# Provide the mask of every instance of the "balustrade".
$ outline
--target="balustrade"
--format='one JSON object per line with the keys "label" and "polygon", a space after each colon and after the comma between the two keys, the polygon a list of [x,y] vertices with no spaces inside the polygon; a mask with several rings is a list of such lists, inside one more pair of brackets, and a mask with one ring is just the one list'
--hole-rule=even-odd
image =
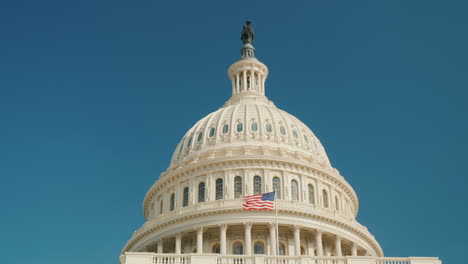
{"label": "balustrade", "polygon": [[349,256],[345,257],[323,257],[301,256],[279,256],[257,255],[248,256],[246,255],[231,255],[209,254],[163,254],[139,252],[126,252],[120,259],[122,264],[360,264],[364,263],[369,264],[416,264],[420,263],[431,264],[443,264],[438,258],[430,257],[411,257],[407,258],[399,257],[353,257]]}

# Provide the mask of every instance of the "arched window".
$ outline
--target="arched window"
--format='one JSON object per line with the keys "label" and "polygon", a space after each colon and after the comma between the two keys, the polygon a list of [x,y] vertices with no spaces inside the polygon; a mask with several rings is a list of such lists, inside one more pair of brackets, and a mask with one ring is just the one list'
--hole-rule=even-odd
{"label": "arched window", "polygon": [[254,254],[265,254],[265,248],[263,243],[261,242],[256,242],[254,245]]}
{"label": "arched window", "polygon": [[328,193],[324,188],[322,192],[323,200],[323,206],[326,208],[328,208],[329,205],[328,200]]}
{"label": "arched window", "polygon": [[279,245],[279,250],[278,255],[286,255],[286,249],[285,244],[281,243]]}
{"label": "arched window", "polygon": [[212,253],[214,253],[219,254],[220,252],[220,245],[221,244],[217,243],[213,245],[212,248]]}
{"label": "arched window", "polygon": [[188,206],[189,200],[189,189],[190,188],[186,187],[183,190],[183,207],[184,207]]}
{"label": "arched window", "polygon": [[238,176],[236,176],[234,180],[234,198],[240,198],[242,195],[242,177]]}
{"label": "arched window", "polygon": [[235,255],[243,255],[243,246],[241,242],[236,242],[233,244],[232,253]]}
{"label": "arched window", "polygon": [[340,210],[339,201],[338,197],[336,195],[335,197],[335,206],[337,211],[339,211]]}
{"label": "arched window", "polygon": [[203,136],[203,132],[200,132],[198,133],[197,142],[200,142],[201,141]]}
{"label": "arched window", "polygon": [[163,212],[163,203],[164,205],[163,200],[161,200],[160,203],[160,209],[159,207],[160,210],[160,214],[164,213]]}
{"label": "arched window", "polygon": [[216,200],[224,199],[223,198],[223,179],[220,178],[216,180],[216,193],[215,191],[216,196]]}
{"label": "arched window", "polygon": [[170,211],[173,211],[175,207],[175,195],[173,192],[170,197]]}
{"label": "arched window", "polygon": [[198,187],[198,202],[205,202],[205,183],[203,182],[201,182]]}
{"label": "arched window", "polygon": [[293,180],[291,182],[291,199],[294,200],[299,200],[298,189],[298,185],[297,181]]}
{"label": "arched window", "polygon": [[262,193],[261,188],[262,190],[262,181],[260,176],[255,176],[254,179],[254,194],[260,194]]}
{"label": "arched window", "polygon": [[266,126],[266,131],[270,133],[271,133],[273,129],[272,130],[272,126],[271,123],[267,123]]}
{"label": "arched window", "polygon": [[309,195],[308,199],[310,204],[314,204],[315,202],[315,197],[314,188],[312,184],[309,184],[308,187],[308,197]]}
{"label": "arched window", "polygon": [[281,191],[280,178],[278,177],[274,177],[272,181],[273,191],[275,191],[275,195],[277,199],[281,199]]}
{"label": "arched window", "polygon": [[306,251],[304,247],[302,245],[300,248],[300,255],[306,255]]}
{"label": "arched window", "polygon": [[192,137],[190,137],[187,144],[187,148],[189,148],[192,142]]}
{"label": "arched window", "polygon": [[227,134],[229,130],[229,127],[226,123],[223,127],[222,132],[223,134]]}

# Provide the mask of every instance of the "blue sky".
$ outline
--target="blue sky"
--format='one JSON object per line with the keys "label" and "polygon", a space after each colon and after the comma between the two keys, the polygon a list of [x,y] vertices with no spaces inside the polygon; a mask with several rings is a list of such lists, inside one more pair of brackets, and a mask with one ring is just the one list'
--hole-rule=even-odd
{"label": "blue sky", "polygon": [[296,116],[309,126],[323,143],[332,163],[355,189],[360,200],[359,220],[375,235],[387,256],[438,256],[446,263],[463,263],[466,256],[468,182],[466,173],[468,134],[467,114],[468,6],[464,1],[305,1],[52,1],[2,1],[0,5],[0,160],[1,193],[0,245],[4,263],[117,263],[120,251],[131,234],[143,224],[141,202],[148,188],[166,168],[176,145],[185,132],[198,120],[221,106],[230,97],[231,87],[226,73],[228,66],[239,58],[241,28],[246,19],[252,20],[256,33],[256,56],[270,68],[266,91],[268,97],[280,108]]}

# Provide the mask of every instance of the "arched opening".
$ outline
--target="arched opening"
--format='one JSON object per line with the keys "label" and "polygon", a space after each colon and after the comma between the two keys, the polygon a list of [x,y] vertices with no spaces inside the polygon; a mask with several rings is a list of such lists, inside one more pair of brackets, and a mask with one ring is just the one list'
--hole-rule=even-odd
{"label": "arched opening", "polygon": [[262,192],[262,181],[260,176],[254,176],[254,194],[261,194]]}
{"label": "arched opening", "polygon": [[236,176],[234,180],[234,198],[240,198],[242,195],[242,177],[238,176]]}
{"label": "arched opening", "polygon": [[298,188],[298,184],[296,180],[292,180],[291,183],[291,199],[294,200],[299,200]]}
{"label": "arched opening", "polygon": [[173,192],[170,197],[170,211],[173,211],[175,208],[175,195]]}
{"label": "arched opening", "polygon": [[213,253],[220,254],[220,245],[219,243],[215,243],[212,247],[212,248],[211,252]]}
{"label": "arched opening", "polygon": [[280,242],[279,244],[279,248],[278,255],[279,255],[283,256],[287,254],[286,247],[284,243]]}
{"label": "arched opening", "polygon": [[306,255],[306,250],[302,245],[300,248],[300,255]]}
{"label": "arched opening", "polygon": [[255,242],[254,247],[254,254],[265,254],[265,248],[264,243],[259,241],[260,242]]}
{"label": "arched opening", "polygon": [[243,244],[240,242],[238,241],[234,243],[232,247],[232,254],[237,255],[241,255],[245,254],[243,252]]}
{"label": "arched opening", "polygon": [[215,183],[216,187],[215,198],[217,200],[223,199],[223,194],[224,196],[223,189],[223,179],[220,178],[216,180],[216,185]]}
{"label": "arched opening", "polygon": [[314,188],[312,184],[309,184],[308,187],[308,196],[309,200],[308,198],[310,204],[315,204],[315,195]]}
{"label": "arched opening", "polygon": [[280,178],[278,177],[274,177],[272,181],[273,189],[274,192],[275,190],[275,195],[277,199],[281,199],[281,191]]}
{"label": "arched opening", "polygon": [[184,207],[188,206],[189,200],[189,189],[190,188],[186,187],[183,190],[183,207]]}
{"label": "arched opening", "polygon": [[199,182],[198,191],[198,202],[205,202],[205,182],[201,182],[200,184]]}
{"label": "arched opening", "polygon": [[322,191],[323,201],[323,205],[326,209],[327,208],[329,207],[328,198],[328,193],[325,189]]}

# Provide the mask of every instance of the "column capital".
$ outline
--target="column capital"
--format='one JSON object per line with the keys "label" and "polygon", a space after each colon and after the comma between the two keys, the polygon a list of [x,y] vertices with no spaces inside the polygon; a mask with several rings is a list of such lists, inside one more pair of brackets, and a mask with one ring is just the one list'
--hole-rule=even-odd
{"label": "column capital", "polygon": [[244,227],[247,229],[251,229],[252,227],[252,223],[248,222],[244,222]]}
{"label": "column capital", "polygon": [[321,236],[323,234],[323,230],[319,229],[316,229],[316,235]]}
{"label": "column capital", "polygon": [[336,233],[335,238],[336,240],[340,240],[341,241],[342,240],[342,236],[337,234]]}
{"label": "column capital", "polygon": [[220,230],[224,230],[224,232],[227,228],[228,227],[227,224],[218,224],[218,228],[219,226]]}
{"label": "column capital", "polygon": [[194,229],[198,232],[196,233],[202,233],[203,231],[203,227],[199,227],[197,228]]}
{"label": "column capital", "polygon": [[276,223],[269,222],[271,223],[268,223],[269,228],[272,229],[276,229]]}
{"label": "column capital", "polygon": [[297,232],[301,230],[301,226],[299,225],[294,225],[293,227],[295,232]]}

